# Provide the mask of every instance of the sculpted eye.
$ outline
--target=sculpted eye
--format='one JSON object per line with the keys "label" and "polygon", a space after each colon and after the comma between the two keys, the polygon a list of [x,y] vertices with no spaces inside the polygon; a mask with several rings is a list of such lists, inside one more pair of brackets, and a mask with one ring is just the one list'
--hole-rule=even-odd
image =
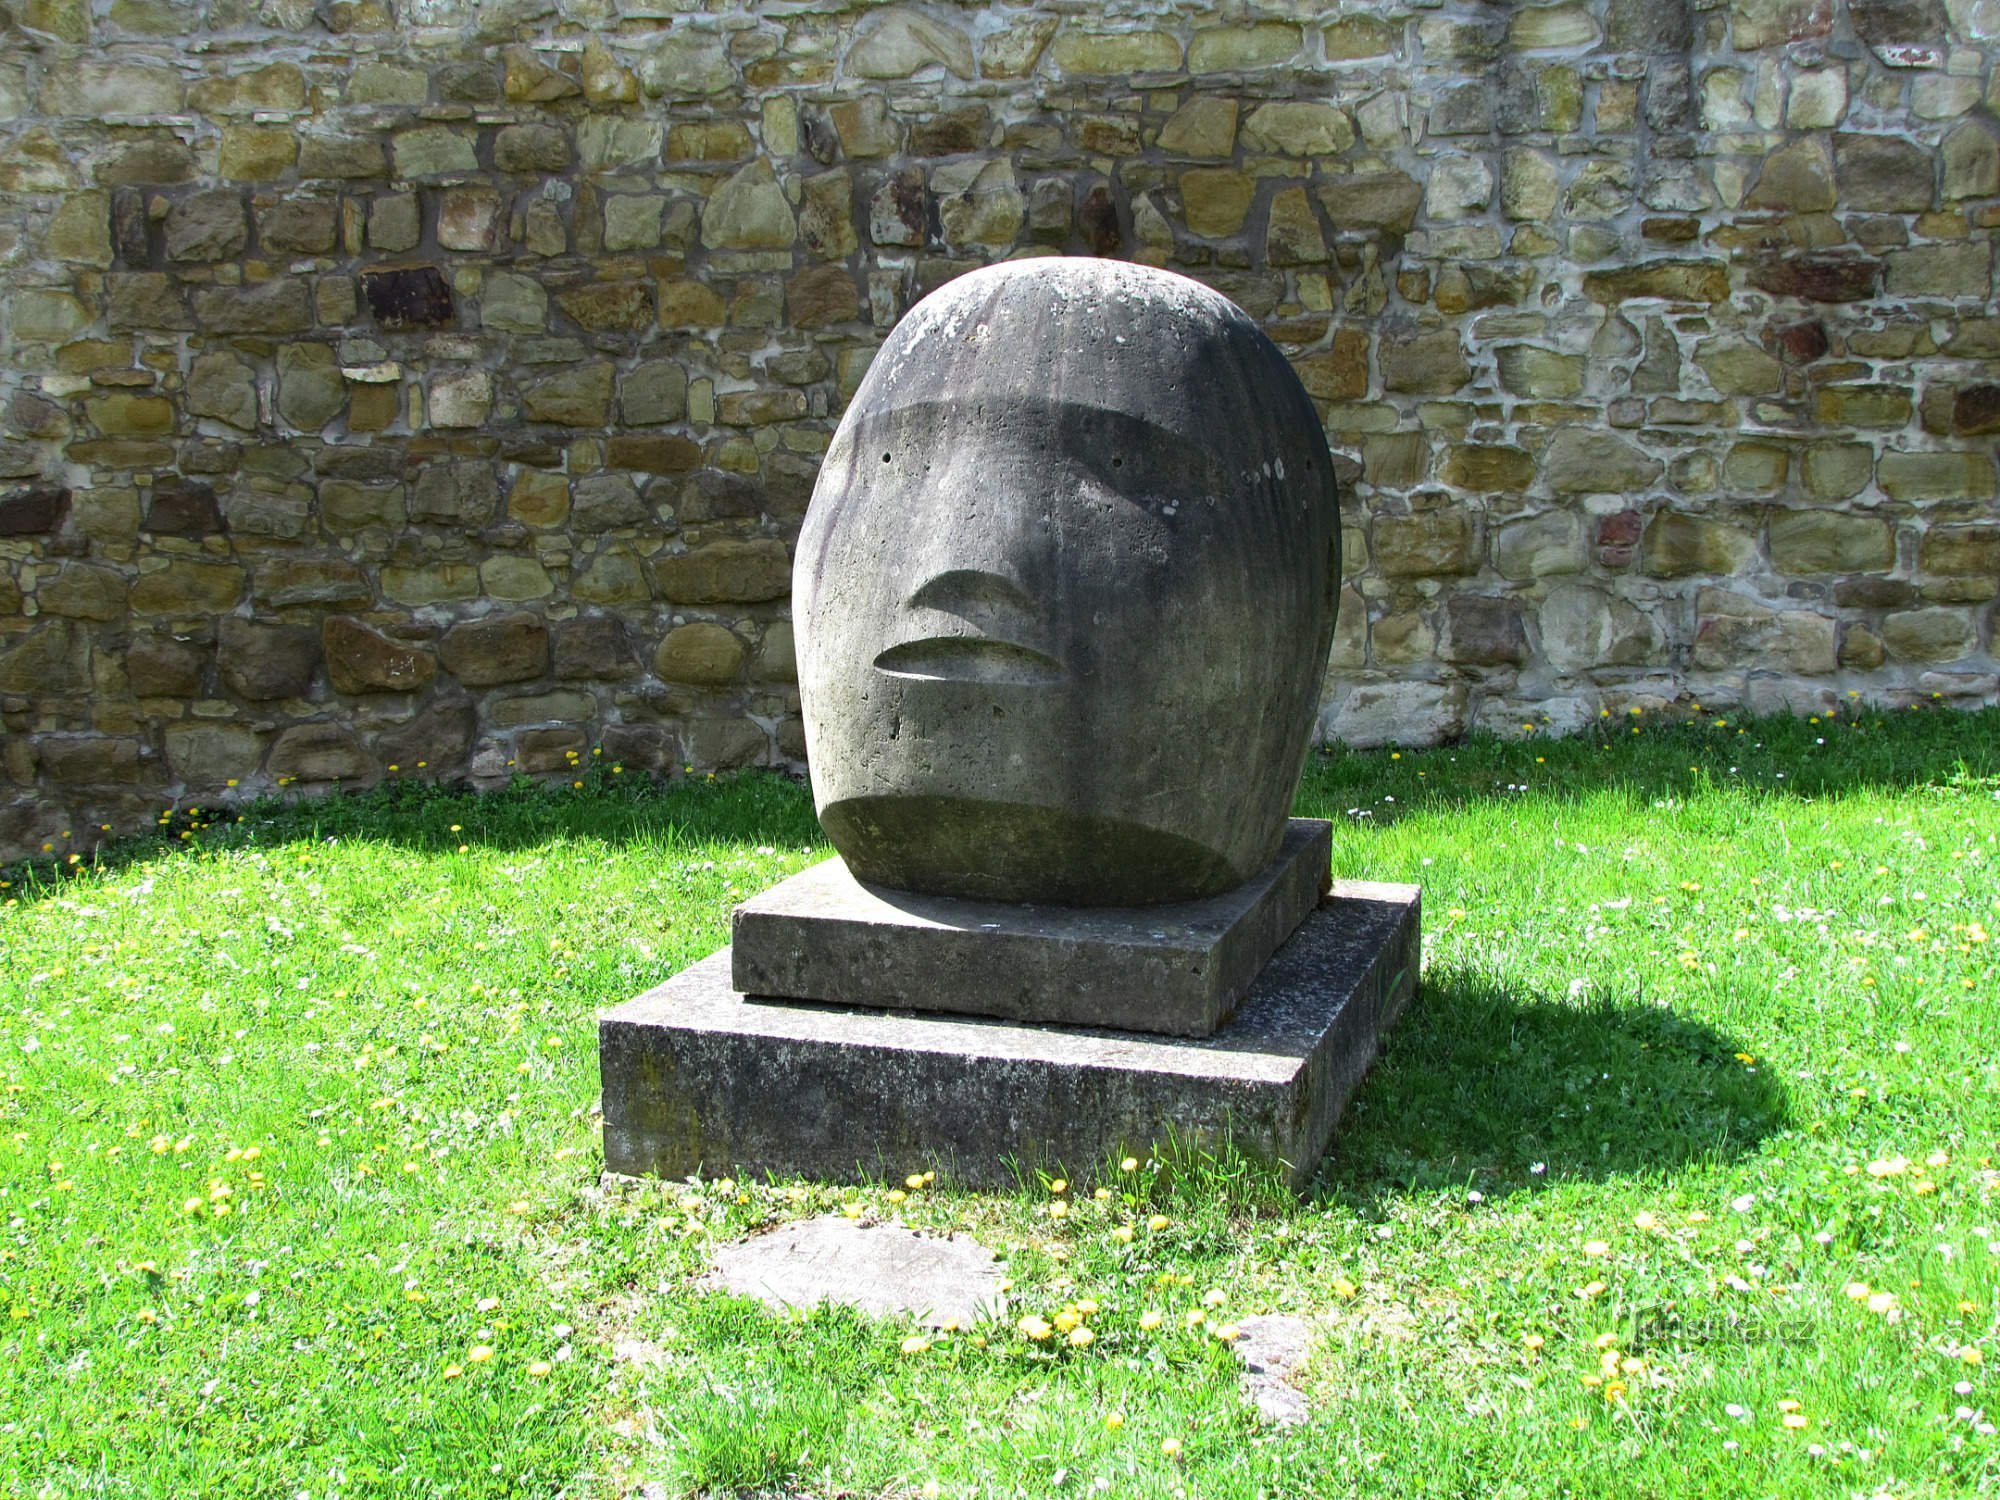
{"label": "sculpted eye", "polygon": [[886,451],[882,456],[882,461],[884,464],[888,464],[892,462],[892,455]]}

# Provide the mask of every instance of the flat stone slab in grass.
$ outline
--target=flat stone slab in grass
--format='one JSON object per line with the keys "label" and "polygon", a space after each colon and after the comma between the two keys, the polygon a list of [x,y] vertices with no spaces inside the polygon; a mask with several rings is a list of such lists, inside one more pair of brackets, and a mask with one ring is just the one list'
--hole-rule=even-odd
{"label": "flat stone slab in grass", "polygon": [[1237,1323],[1240,1336],[1233,1347],[1245,1367],[1242,1386],[1265,1420],[1279,1426],[1297,1425],[1307,1420],[1308,1408],[1304,1395],[1289,1380],[1305,1359],[1312,1327],[1306,1320],[1286,1314],[1246,1316]]}
{"label": "flat stone slab in grass", "polygon": [[1145,907],[1065,907],[915,895],[861,883],[838,857],[812,867],[738,906],[732,923],[732,983],[745,994],[1192,1036],[1209,1036],[1228,1018],[1265,964],[1320,901],[1330,883],[1330,825],[1322,820],[1291,819],[1278,858],[1250,881],[1219,896]]}
{"label": "flat stone slab in grass", "polygon": [[1084,1181],[1104,1164],[1155,1147],[1233,1145],[1301,1188],[1316,1172],[1342,1108],[1377,1053],[1381,1037],[1414,993],[1420,964],[1419,891],[1416,886],[1342,882],[1273,957],[1230,1022],[1210,1038],[1186,1039],[1119,1031],[751,999],[733,987],[727,948],[600,1018],[605,1164],[610,1172],[673,1178],[728,1170],[850,1180],[856,1173],[900,1176],[919,1163],[935,1163],[964,1186],[1007,1187],[1040,1165]]}
{"label": "flat stone slab in grass", "polygon": [[907,1314],[932,1325],[956,1324],[969,1327],[988,1311],[1004,1311],[1003,1280],[994,1252],[969,1237],[923,1235],[897,1224],[863,1225],[840,1216],[823,1216],[718,1248],[707,1284],[761,1300],[776,1309],[807,1308],[825,1303],[849,1305],[872,1315]]}

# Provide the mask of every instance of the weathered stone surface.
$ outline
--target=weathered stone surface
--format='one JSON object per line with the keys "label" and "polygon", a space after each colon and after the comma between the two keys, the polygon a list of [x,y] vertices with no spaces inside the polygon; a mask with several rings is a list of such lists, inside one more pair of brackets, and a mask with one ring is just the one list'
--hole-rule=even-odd
{"label": "weathered stone surface", "polygon": [[363,294],[373,318],[385,328],[395,329],[449,326],[455,316],[451,289],[436,267],[421,266],[364,272],[362,279]]}
{"label": "weathered stone surface", "polygon": [[1704,670],[1751,669],[1784,671],[1802,675],[1818,675],[1834,671],[1836,664],[1834,620],[1804,608],[1775,608],[1749,596],[1720,588],[1703,588],[1697,595],[1693,663]]}
{"label": "weathered stone surface", "polygon": [[1753,266],[1748,278],[1752,286],[1776,295],[1826,303],[1856,302],[1873,296],[1881,278],[1882,264],[1877,260],[1849,255],[1804,256],[1787,256]]}
{"label": "weathered stone surface", "polygon": [[217,638],[217,665],[222,684],[236,696],[255,701],[305,698],[321,655],[319,631],[307,626],[259,623],[232,617],[219,623]]}
{"label": "weathered stone surface", "polygon": [[433,125],[401,131],[392,138],[391,147],[396,177],[408,179],[470,175],[479,169],[472,136],[447,125]]}
{"label": "weathered stone surface", "polygon": [[826,1303],[853,1306],[870,1315],[904,1315],[931,1326],[970,1328],[983,1316],[1005,1312],[1005,1284],[994,1253],[964,1234],[941,1237],[921,1234],[892,1224],[865,1225],[838,1215],[828,1215],[717,1248],[708,1283],[739,1295],[758,1298],[776,1310],[804,1310]]}
{"label": "weathered stone surface", "polygon": [[322,625],[322,647],[331,686],[340,693],[411,692],[423,688],[436,673],[437,660],[429,648],[393,637],[349,616],[329,616]]}
{"label": "weathered stone surface", "polygon": [[2000,578],[2000,524],[1971,524],[1926,529],[1919,546],[1918,563],[1925,572],[1965,577]]}
{"label": "weathered stone surface", "polygon": [[1551,665],[1559,672],[1578,673],[1605,666],[1626,667],[1648,664],[1655,660],[1662,635],[1652,621],[1631,603],[1586,583],[1558,584],[1549,591],[1538,612],[1542,648]]}
{"label": "weathered stone surface", "polygon": [[1615,433],[1566,426],[1554,435],[1541,461],[1544,480],[1556,494],[1637,494],[1649,488],[1663,473],[1666,465]]}
{"label": "weathered stone surface", "polygon": [[675,100],[697,99],[723,92],[736,82],[736,74],[728,59],[723,38],[713,34],[677,29],[663,33],[658,46],[638,67],[638,77],[647,95]]}
{"label": "weathered stone surface", "polygon": [[264,738],[258,733],[238,725],[196,722],[169,725],[163,734],[167,761],[175,778],[193,788],[213,788],[254,775],[263,756]]}
{"label": "weathered stone surface", "polygon": [[748,653],[745,643],[726,627],[708,622],[695,622],[676,627],[665,636],[654,656],[654,670],[663,680],[702,686],[720,686],[734,681],[740,674]]}
{"label": "weathered stone surface", "polygon": [[1944,500],[1989,499],[1996,493],[1993,457],[1986,452],[1886,452],[1880,458],[1877,475],[1882,490],[1894,500],[1918,502]]}
{"label": "weathered stone surface", "polygon": [[1328,877],[1330,827],[1314,820],[1292,820],[1277,859],[1241,887],[1203,900],[1135,908],[1064,909],[900,894],[892,901],[857,882],[838,858],[825,861],[739,906],[732,924],[732,984],[746,993],[853,1004],[857,995],[882,1008],[977,1014],[1039,1024],[1069,1024],[1184,1036],[1209,1036],[1224,1024],[1269,958],[1318,904]]}
{"label": "weathered stone surface", "polygon": [[[1114,1160],[1172,1134],[1176,1140],[1231,1144],[1254,1158],[1279,1164],[1301,1186],[1313,1174],[1343,1104],[1415,985],[1416,888],[1341,884],[1267,967],[1230,1025],[1205,1043],[1084,1033],[1058,1055],[1047,1048],[1047,1031],[1001,1023],[745,1001],[730,985],[726,950],[602,1018],[599,1056],[605,1081],[606,1163],[611,1170],[677,1176],[727,1161],[745,1170],[844,1176],[865,1161],[935,1160],[961,1184],[1010,1182],[1008,1162],[1041,1166]],[[826,1105],[812,1124],[755,1106],[738,1082],[780,1070],[807,1078]],[[904,1080],[903,1101],[951,1096],[958,1104],[941,1123],[935,1109],[889,1103],[866,1081],[887,1071]],[[686,1082],[671,1098],[650,1081],[665,1076]]]}
{"label": "weathered stone surface", "polygon": [[1647,297],[1682,302],[1715,303],[1728,299],[1730,287],[1727,269],[1721,262],[1664,260],[1604,271],[1592,271],[1584,277],[1584,292],[1590,299],[1611,305]]}
{"label": "weathered stone surface", "polygon": [[276,404],[279,415],[287,424],[302,431],[317,431],[335,418],[346,404],[347,389],[335,351],[327,344],[291,342],[280,346],[277,355],[278,382]]}
{"label": "weathered stone surface", "polygon": [[1783,386],[1783,367],[1775,357],[1740,337],[1725,336],[1706,340],[1697,346],[1694,359],[1718,392],[1724,395],[1756,395],[1777,393]]}
{"label": "weathered stone surface", "polygon": [[1429,510],[1406,516],[1385,515],[1376,519],[1371,538],[1371,554],[1376,567],[1386,577],[1413,577],[1465,575],[1478,570],[1478,533],[1472,519],[1459,510]]}
{"label": "weathered stone surface", "polygon": [[523,414],[528,420],[575,427],[602,427],[608,420],[615,379],[615,368],[608,362],[596,362],[569,369],[537,381],[524,390],[522,397]]}
{"label": "weathered stone surface", "polygon": [[1772,565],[1780,572],[1792,574],[1848,573],[1887,570],[1895,561],[1894,528],[1880,518],[1817,510],[1787,512],[1773,517],[1769,527]]}
{"label": "weathered stone surface", "polygon": [[702,212],[702,239],[708,247],[727,249],[765,249],[790,247],[797,235],[797,225],[793,210],[767,162],[760,158],[739,171],[712,191]]}
{"label": "weathered stone surface", "polygon": [[304,332],[312,327],[313,315],[306,285],[297,280],[285,279],[253,287],[198,290],[193,299],[196,317],[210,332],[229,334],[283,334]]}
{"label": "weathered stone surface", "polygon": [[547,671],[549,659],[549,631],[539,615],[520,612],[462,622],[446,632],[439,643],[439,657],[445,669],[470,688],[536,679]]}
{"label": "weathered stone surface", "polygon": [[1528,643],[1519,605],[1510,599],[1474,594],[1456,594],[1450,599],[1446,611],[1447,623],[1442,650],[1446,660],[1474,666],[1522,665],[1528,658]]}
{"label": "weathered stone surface", "polygon": [[[1231,306],[1187,281],[1080,258],[1018,262],[963,277],[904,318],[836,435],[818,492],[845,500],[809,511],[793,593],[817,803],[837,849],[861,878],[933,894],[1111,904],[1187,898],[1233,885],[1266,862],[1276,841],[1261,819],[1290,796],[1259,788],[1224,829],[1208,805],[1172,808],[1172,846],[1161,845],[1169,809],[1138,784],[1202,785],[1196,765],[1166,777],[1115,775],[1092,753],[1098,796],[1075,806],[1050,790],[1077,782],[1057,726],[1104,710],[1104,684],[1125,675],[1150,704],[1128,631],[1146,616],[1133,599],[1160,597],[1173,572],[1136,592],[1129,568],[1156,569],[1106,533],[1094,550],[1117,564],[1092,563],[1083,552],[1061,563],[1030,545],[1013,561],[958,525],[961,486],[1003,480],[1006,511],[1032,515],[1051,502],[1037,480],[1051,454],[977,413],[1031,397],[1052,423],[1103,423],[1116,445],[1106,481],[1129,494],[1176,495],[1189,480],[1124,436],[1135,417],[1164,433],[1233,432],[1281,457],[1221,459],[1225,472],[1264,461],[1298,476],[1301,506],[1328,528],[1304,544],[1318,565],[1269,561],[1279,576],[1307,565],[1316,581],[1292,597],[1308,611],[1325,609],[1324,583],[1337,546],[1331,515],[1332,476],[1307,399],[1278,352]],[[994,693],[1022,722],[1010,736],[936,730],[887,755],[855,749],[896,743],[890,720],[934,715],[936,705],[979,704]],[[1316,627],[1297,643],[1298,661],[1246,660],[1207,679],[1243,686],[1244,674],[1268,677],[1257,701],[1310,703],[1323,638]],[[1093,627],[1051,618],[1020,646],[1015,614],[1036,611],[1035,594],[993,572],[995,562],[1069,592],[1070,608]],[[975,625],[912,640],[897,621],[912,602]],[[884,578],[890,539],[927,533],[910,508],[932,506],[936,535]],[[1085,298],[1112,322],[1083,345],[1064,333],[1066,307]],[[992,834],[975,867],[934,808],[953,807],[952,820]],[[1171,392],[1200,385],[1204,402],[1231,401],[1229,421],[1196,420]],[[976,312],[987,332],[975,353],[935,331]],[[926,473],[917,454],[959,452],[960,478]],[[1050,390],[1047,354],[1061,347],[1075,373]],[[1273,726],[1264,760],[1291,760],[1282,722]],[[829,719],[814,715],[815,692],[853,706]],[[1257,632],[1273,611],[1270,577],[1260,579]],[[842,685],[868,672],[876,692],[857,701]],[[1241,721],[1218,698],[1188,711]],[[1235,662],[1238,641],[1219,631],[1211,647]],[[1094,680],[1089,709],[1067,681]],[[1084,661],[1124,662],[1111,676],[1090,671]],[[1097,610],[1081,608],[1078,589],[1105,596]],[[1304,427],[1274,426],[1273,403]],[[1243,827],[1245,806],[1259,807],[1257,827]],[[815,533],[829,512],[849,523]],[[1151,651],[1168,632],[1144,629]]]}
{"label": "weathered stone surface", "polygon": [[1276,101],[1257,106],[1242,124],[1242,141],[1246,148],[1295,156],[1320,157],[1344,152],[1354,144],[1355,132],[1345,112],[1325,103],[1305,101]]}
{"label": "weathered stone surface", "polygon": [[1961,609],[1935,607],[1896,612],[1885,616],[1881,622],[1881,639],[1892,657],[1918,662],[1945,662],[1957,660],[1971,653],[1977,645],[1977,636],[1970,613]]}
{"label": "weathered stone surface", "polygon": [[127,610],[127,582],[122,574],[111,568],[71,561],[64,563],[54,576],[41,579],[36,588],[36,600],[41,612],[48,615],[105,622],[121,619]]}
{"label": "weathered stone surface", "polygon": [[1884,134],[1843,134],[1835,137],[1835,166],[1841,196],[1854,208],[1879,212],[1921,212],[1931,207],[1934,195],[1935,169],[1931,155],[1912,141]]}
{"label": "weathered stone surface", "polygon": [[1012,166],[1004,160],[982,163],[977,161],[953,162],[934,171],[930,182],[939,221],[946,244],[956,247],[1011,244],[1025,221],[1025,200],[1018,187]]}
{"label": "weathered stone surface", "polygon": [[636,281],[590,283],[558,294],[557,301],[563,312],[580,327],[591,332],[640,332],[656,322],[652,290],[648,284]]}
{"label": "weathered stone surface", "polygon": [[378,773],[377,766],[351,729],[332,723],[312,723],[293,726],[280,733],[272,747],[266,766],[267,773],[283,781],[316,783],[372,781]]}
{"label": "weathered stone surface", "polygon": [[694,550],[657,559],[654,569],[662,596],[681,604],[757,603],[783,597],[791,589],[791,563],[783,543],[772,539],[742,542],[714,541]]}
{"label": "weathered stone surface", "polygon": [[1430,333],[1419,333],[1401,337],[1385,335],[1377,351],[1385,389],[1397,393],[1444,395],[1458,391],[1472,379],[1457,330],[1448,329]]}
{"label": "weathered stone surface", "polygon": [[854,76],[872,79],[903,79],[917,74],[930,67],[940,66],[963,80],[975,75],[971,36],[960,26],[911,6],[899,6],[881,14],[875,23],[861,32],[847,54],[847,68]]}
{"label": "weathered stone surface", "polygon": [[1399,234],[1408,232],[1424,199],[1424,188],[1412,178],[1398,172],[1360,173],[1334,178],[1315,186],[1335,230],[1377,229]]}
{"label": "weathered stone surface", "polygon": [[154,486],[149,496],[142,528],[155,534],[196,538],[218,534],[227,529],[212,486],[196,481],[164,478]]}
{"label": "weathered stone surface", "polygon": [[135,581],[129,597],[130,607],[138,614],[184,616],[223,614],[235,606],[244,587],[244,569],[233,564],[174,559],[156,571],[145,572]]}
{"label": "weathered stone surface", "polygon": [[1179,108],[1161,128],[1158,138],[1159,149],[1173,155],[1201,158],[1228,158],[1234,151],[1239,115],[1239,103],[1236,99],[1197,95]]}
{"label": "weathered stone surface", "polygon": [[1742,529],[1699,516],[1662,509],[1645,528],[1640,563],[1646,574],[1664,579],[1695,576],[1728,577],[1740,571],[1756,553],[1755,537]]}

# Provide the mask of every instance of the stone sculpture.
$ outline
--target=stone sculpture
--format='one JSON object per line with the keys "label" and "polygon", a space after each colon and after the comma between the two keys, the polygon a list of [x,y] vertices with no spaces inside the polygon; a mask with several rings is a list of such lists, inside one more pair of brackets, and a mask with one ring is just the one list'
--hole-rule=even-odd
{"label": "stone sculpture", "polygon": [[1240,886],[1277,856],[1308,738],[1331,634],[1339,572],[1335,481],[1316,411],[1280,352],[1235,304],[1190,279],[1147,267],[1078,258],[996,264],[958,279],[917,306],[888,339],[832,440],[796,552],[794,604],[810,765],[821,823],[855,877],[898,890],[990,900],[1124,906],[1196,899]]}

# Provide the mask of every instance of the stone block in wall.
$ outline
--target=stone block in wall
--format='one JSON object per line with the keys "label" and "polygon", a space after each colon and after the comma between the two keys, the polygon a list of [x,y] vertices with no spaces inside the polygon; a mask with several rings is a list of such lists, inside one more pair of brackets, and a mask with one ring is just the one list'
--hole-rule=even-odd
{"label": "stone block in wall", "polygon": [[163,736],[166,758],[173,777],[193,790],[215,789],[254,775],[262,761],[266,736],[243,725],[215,722],[185,722],[167,725]]}
{"label": "stone block in wall", "polygon": [[1393,744],[1428,744],[1459,737],[1467,729],[1469,692],[1464,683],[1385,683],[1353,686],[1334,712],[1322,719],[1322,733],[1328,738],[1358,748],[1373,748]]}
{"label": "stone block in wall", "polygon": [[1907,388],[1884,384],[1826,385],[1815,394],[1814,418],[1826,426],[1878,429],[1899,429],[1907,426],[1915,413]]}
{"label": "stone block in wall", "polygon": [[522,396],[523,413],[528,420],[572,427],[603,427],[608,420],[615,379],[615,367],[607,361],[598,361],[568,369],[535,381],[524,390]]}
{"label": "stone block in wall", "polygon": [[1928,501],[1990,499],[1995,493],[1994,457],[1986,452],[1887,452],[1881,455],[1876,474],[1883,492],[1898,501],[1924,502]]}
{"label": "stone block in wall", "polygon": [[1529,658],[1529,647],[1519,603],[1510,598],[1471,594],[1454,594],[1447,602],[1443,652],[1445,659],[1463,665],[1491,667],[1523,665]]}
{"label": "stone block in wall", "polygon": [[66,696],[90,690],[90,643],[85,631],[66,619],[56,619],[30,629],[26,634],[0,638],[0,691],[41,696]]}
{"label": "stone block in wall", "polygon": [[281,731],[272,747],[265,767],[268,774],[283,781],[316,784],[340,782],[350,784],[373,782],[380,769],[352,730],[343,725],[329,722],[296,725]]}
{"label": "stone block in wall", "polygon": [[720,686],[737,680],[748,657],[748,649],[742,639],[723,626],[709,622],[695,622],[675,627],[663,638],[652,659],[655,673],[664,681],[701,686]]}
{"label": "stone block in wall", "polygon": [[1458,509],[1437,508],[1405,516],[1385,515],[1376,517],[1372,530],[1370,553],[1378,571],[1388,577],[1463,576],[1477,571],[1479,560],[1478,529],[1472,517]]}
{"label": "stone block in wall", "polygon": [[202,694],[207,653],[193,642],[168,635],[136,635],[125,652],[124,664],[127,687],[139,698],[191,698]]}
{"label": "stone block in wall", "polygon": [[1774,607],[1748,595],[1717,588],[1702,588],[1697,595],[1692,664],[1703,670],[1776,670],[1802,675],[1820,675],[1834,671],[1836,663],[1834,620],[1803,607]]}
{"label": "stone block in wall", "polygon": [[321,624],[322,645],[330,682],[336,691],[347,694],[417,691],[429,683],[437,669],[437,658],[429,646],[397,638],[352,617],[330,616]]}
{"label": "stone block in wall", "polygon": [[1593,494],[1630,495],[1645,491],[1665,472],[1665,464],[1618,434],[1585,427],[1566,427],[1556,431],[1542,457],[1540,472],[1551,490],[1558,495]]}
{"label": "stone block in wall", "polygon": [[1895,538],[1893,526],[1879,517],[1816,509],[1775,513],[1768,528],[1772,566],[1782,574],[1803,575],[1882,571],[1894,566]]}
{"label": "stone block in wall", "polygon": [[1654,620],[1631,603],[1592,585],[1581,583],[1557,584],[1545,597],[1537,613],[1543,654],[1559,673],[1581,673],[1600,667],[1627,667],[1643,665],[1656,661],[1662,645],[1662,635]]}
{"label": "stone block in wall", "polygon": [[234,608],[245,586],[245,570],[236,564],[204,562],[175,558],[156,570],[142,571],[131,590],[128,603],[137,614],[185,617],[223,614]]}
{"label": "stone block in wall", "polygon": [[1884,257],[1886,291],[1891,295],[1989,299],[1993,291],[1992,246],[1983,240],[1962,243],[1920,246],[1888,252]]}
{"label": "stone block in wall", "polygon": [[1934,527],[1925,529],[1919,545],[1917,565],[1927,573],[2000,580],[2000,525],[1985,523]]}
{"label": "stone block in wall", "polygon": [[1655,298],[1672,302],[1713,304],[1727,300],[1730,294],[1729,272],[1721,261],[1656,260],[1632,265],[1588,272],[1583,279],[1584,294],[1596,302],[1614,305],[1638,299]]}
{"label": "stone block in wall", "polygon": [[1744,529],[1701,516],[1663,509],[1646,525],[1640,548],[1641,568],[1647,575],[1658,578],[1727,577],[1744,570],[1756,555],[1756,537]]}
{"label": "stone block in wall", "polygon": [[439,780],[463,769],[477,723],[472,704],[459,700],[440,702],[432,700],[405,723],[377,734],[374,743],[375,760],[394,774],[426,774]]}
{"label": "stone block in wall", "polygon": [[468,687],[483,687],[538,678],[548,670],[550,652],[548,627],[537,614],[517,612],[464,621],[448,629],[439,642],[438,651],[442,665]]}
{"label": "stone block in wall", "polygon": [[656,558],[652,566],[661,596],[678,604],[760,603],[785,597],[790,591],[791,562],[784,544],[773,538],[747,541],[714,541],[685,552]]}
{"label": "stone block in wall", "polygon": [[305,698],[321,657],[320,632],[308,626],[261,623],[228,616],[217,626],[217,665],[222,684],[234,695],[253,701]]}
{"label": "stone block in wall", "polygon": [[65,561],[53,575],[38,578],[33,592],[39,611],[46,615],[108,623],[123,618],[127,612],[129,587],[124,574],[113,568],[77,561]]}
{"label": "stone block in wall", "polygon": [[59,530],[70,511],[71,491],[66,488],[51,486],[35,486],[0,495],[0,538],[51,534]]}
{"label": "stone block in wall", "polygon": [[138,783],[142,773],[142,747],[138,741],[97,735],[79,736],[58,735],[41,737],[37,747],[40,764],[54,781],[67,785],[109,785]]}
{"label": "stone block in wall", "polygon": [[1891,613],[1883,617],[1880,626],[1882,639],[1890,655],[1902,661],[1937,663],[1957,660],[1971,653],[1977,645],[1977,634],[1971,614],[1967,610],[1942,607],[1929,607]]}
{"label": "stone block in wall", "polygon": [[553,649],[553,672],[560,679],[595,679],[614,680],[631,675],[636,664],[626,627],[619,617],[606,615],[587,615],[558,625],[555,629]]}

